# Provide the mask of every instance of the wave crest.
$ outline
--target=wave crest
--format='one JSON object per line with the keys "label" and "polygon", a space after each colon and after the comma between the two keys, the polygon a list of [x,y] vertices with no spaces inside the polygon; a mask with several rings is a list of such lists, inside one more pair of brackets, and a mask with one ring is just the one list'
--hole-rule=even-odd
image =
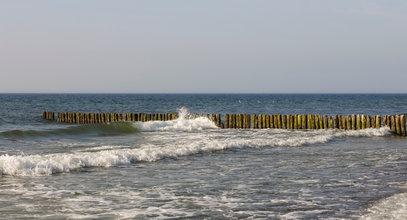
{"label": "wave crest", "polygon": [[56,173],[70,172],[85,167],[109,167],[129,164],[142,161],[147,162],[152,162],[166,158],[174,158],[182,156],[232,149],[247,148],[278,147],[297,147],[311,144],[324,143],[339,137],[378,136],[388,135],[389,131],[385,129],[368,129],[356,131],[322,130],[304,131],[272,130],[249,130],[213,132],[202,132],[178,134],[163,134],[153,135],[149,143],[144,144],[138,148],[132,148],[129,146],[102,146],[96,151],[91,149],[68,153],[60,153],[44,155],[0,155],[0,174],[5,175],[25,176],[48,175]]}
{"label": "wave crest", "polygon": [[206,117],[201,117],[191,118],[187,108],[183,107],[179,109],[179,118],[174,120],[166,121],[157,121],[139,122],[135,122],[135,126],[139,128],[140,130],[145,131],[184,131],[188,132],[197,131],[201,131],[207,129],[215,129],[219,128],[210,120]]}

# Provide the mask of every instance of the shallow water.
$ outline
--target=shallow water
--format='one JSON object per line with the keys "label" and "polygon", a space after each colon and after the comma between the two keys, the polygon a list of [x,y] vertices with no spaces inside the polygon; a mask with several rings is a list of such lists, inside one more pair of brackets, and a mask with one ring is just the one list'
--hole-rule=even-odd
{"label": "shallow water", "polygon": [[[108,125],[67,125],[42,120],[39,116],[43,110],[57,111],[120,112],[174,112],[182,106],[195,113],[282,113],[316,113],[327,114],[329,105],[333,114],[365,113],[370,114],[387,114],[407,112],[407,96],[403,95],[246,95],[1,95],[3,105],[0,128],[0,217],[15,219],[101,218],[106,219],[192,218],[196,219],[211,218],[316,219],[347,219],[351,218],[374,219],[402,219],[407,217],[406,168],[407,139],[394,136],[385,128],[356,131],[325,130],[297,131],[274,129],[249,130],[218,129],[207,118],[187,119],[182,117],[174,121],[160,122],[113,123]],[[357,101],[361,106],[352,106]],[[181,115],[187,115],[184,108]]]}

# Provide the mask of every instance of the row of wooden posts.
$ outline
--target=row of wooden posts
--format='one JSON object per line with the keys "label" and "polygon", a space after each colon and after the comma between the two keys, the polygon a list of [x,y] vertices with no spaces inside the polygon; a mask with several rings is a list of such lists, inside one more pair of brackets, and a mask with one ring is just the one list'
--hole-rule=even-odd
{"label": "row of wooden posts", "polygon": [[[406,137],[406,115],[383,115],[385,116],[375,115],[371,116],[362,114],[342,116],[338,115],[333,116],[309,114],[288,115],[276,114],[272,115],[260,114],[224,114],[223,117],[219,114],[192,114],[187,117],[193,118],[196,117],[207,117],[215,123],[219,128],[248,129],[265,129],[269,128],[282,129],[333,129],[356,130],[371,128],[389,127],[393,133]],[[97,123],[104,123],[124,121],[139,121],[144,122],[157,120],[162,121],[173,120],[179,117],[177,113],[155,113],[151,114],[147,113],[84,113],[58,112],[56,121],[66,123],[88,124]],[[55,114],[52,112],[43,112],[43,119],[55,120]]]}

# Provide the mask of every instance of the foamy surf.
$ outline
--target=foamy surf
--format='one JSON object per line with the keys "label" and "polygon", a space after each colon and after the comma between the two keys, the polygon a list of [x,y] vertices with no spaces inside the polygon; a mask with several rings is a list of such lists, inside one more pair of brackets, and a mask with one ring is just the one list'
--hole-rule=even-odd
{"label": "foamy surf", "polygon": [[143,131],[190,131],[188,132],[197,131],[201,131],[207,129],[215,129],[218,127],[213,122],[206,117],[188,118],[189,114],[187,108],[183,107],[179,109],[179,118],[174,120],[166,121],[159,121],[137,122],[133,124]]}
{"label": "foamy surf", "polygon": [[366,214],[365,214],[358,219],[362,220],[367,220],[386,219],[390,220],[392,219],[396,220],[401,219],[407,219],[407,193],[400,193],[387,198],[381,200],[376,203],[367,210]]}
{"label": "foamy surf", "polygon": [[[2,175],[25,176],[48,175],[59,173],[70,172],[81,168],[90,167],[109,167],[123,165],[140,162],[152,162],[166,158],[174,158],[182,156],[239,148],[285,147],[296,147],[320,143],[325,143],[335,138],[346,137],[373,136],[384,136],[390,132],[386,129],[370,129],[355,131],[325,130],[297,131],[270,129],[263,130],[221,130],[201,132],[158,132],[155,134],[151,134],[146,143],[137,148],[129,146],[101,146],[98,148],[89,148],[87,152],[83,149],[78,151],[67,153],[59,153],[39,155],[0,155],[0,172]],[[168,126],[174,131],[175,126]]]}

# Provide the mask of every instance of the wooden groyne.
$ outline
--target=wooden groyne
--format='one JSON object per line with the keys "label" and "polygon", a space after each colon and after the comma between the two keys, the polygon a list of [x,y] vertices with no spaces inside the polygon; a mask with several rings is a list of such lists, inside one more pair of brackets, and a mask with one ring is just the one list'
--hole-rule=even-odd
{"label": "wooden groyne", "polygon": [[[389,127],[393,133],[402,136],[406,136],[406,114],[394,115],[366,115],[362,114],[350,115],[334,115],[334,116],[310,114],[287,115],[277,114],[224,114],[223,116],[220,114],[192,114],[187,117],[193,118],[198,117],[206,117],[215,123],[218,127],[228,129],[319,129],[331,129],[358,130],[370,128],[374,128]],[[87,113],[57,112],[56,120],[63,123],[82,124],[104,123],[126,121],[139,121],[143,122],[150,121],[164,121],[177,119],[180,116],[176,113]],[[55,120],[55,112],[43,112],[42,118],[49,120]]]}

